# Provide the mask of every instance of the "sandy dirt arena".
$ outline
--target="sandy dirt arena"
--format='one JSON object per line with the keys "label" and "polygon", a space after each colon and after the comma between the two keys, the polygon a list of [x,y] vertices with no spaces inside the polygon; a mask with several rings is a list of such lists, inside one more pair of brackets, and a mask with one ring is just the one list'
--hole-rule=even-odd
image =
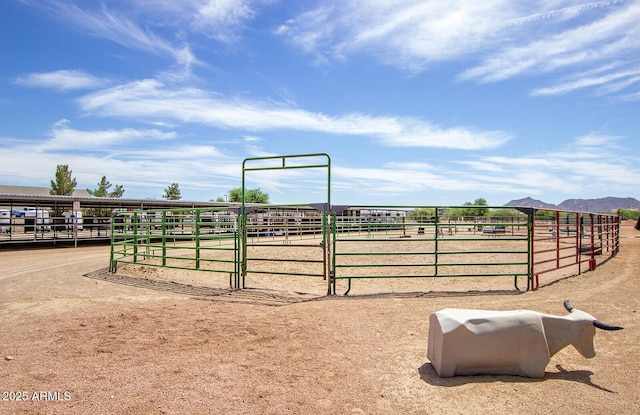
{"label": "sandy dirt arena", "polygon": [[[20,250],[0,248],[0,414],[508,414],[640,414],[640,315],[640,234],[629,221],[621,229],[621,252],[592,272],[547,283],[541,278],[539,291],[520,293],[513,289],[513,281],[497,281],[481,287],[473,279],[450,279],[417,283],[413,280],[358,281],[350,296],[323,296],[324,283],[248,281],[249,289],[234,292],[224,289],[224,281],[210,284],[211,275],[153,268],[146,270],[125,267],[110,277],[101,271],[108,265],[109,246]],[[594,340],[597,356],[587,360],[570,346],[553,357],[542,380],[510,376],[437,377],[426,356],[429,315],[445,307],[493,309],[530,309],[552,314],[565,314],[562,304],[564,299],[605,322],[624,326],[624,330],[613,332],[598,331]]]}

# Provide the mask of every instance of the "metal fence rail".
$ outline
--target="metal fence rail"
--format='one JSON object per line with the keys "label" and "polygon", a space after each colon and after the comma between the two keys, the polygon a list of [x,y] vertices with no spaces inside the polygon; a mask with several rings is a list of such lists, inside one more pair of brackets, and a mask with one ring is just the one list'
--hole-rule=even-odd
{"label": "metal fence rail", "polygon": [[[315,206],[247,206],[242,209],[204,208],[130,211],[117,213],[111,220],[111,247],[110,270],[115,273],[118,264],[133,264],[213,272],[227,275],[231,288],[242,289],[250,277],[258,287],[263,276],[308,277],[325,279],[328,294],[336,294],[336,281],[346,281],[348,295],[355,280],[389,278],[437,278],[488,277],[512,278],[516,289],[538,289],[543,274],[549,280],[590,270],[615,255],[619,248],[619,218],[613,215],[521,208],[499,208],[513,211],[503,217],[454,217],[449,210],[457,207],[390,206],[332,206],[320,204]],[[427,217],[417,217],[409,213],[428,208],[434,213]]]}
{"label": "metal fence rail", "polygon": [[246,236],[243,240],[242,271],[240,286],[244,288],[247,276],[259,274],[281,275],[295,277],[318,277],[326,279],[327,275],[328,260],[325,247],[327,243],[327,214],[311,208],[296,206],[272,206],[263,208],[255,207],[248,209],[242,221],[243,225],[243,231]]}
{"label": "metal fence rail", "polygon": [[351,211],[369,211],[390,213],[382,216],[356,217],[349,215],[335,215],[332,224],[333,255],[332,266],[333,293],[335,291],[335,281],[342,279],[347,280],[348,287],[345,294],[349,293],[352,287],[352,280],[375,278],[424,278],[447,277],[513,277],[516,289],[518,277],[528,277],[529,261],[528,216],[514,212],[515,218],[450,218],[440,214],[447,208],[433,207],[434,217],[422,219],[410,219],[405,215],[417,207],[400,207],[351,207]]}
{"label": "metal fence rail", "polygon": [[18,217],[6,209],[6,217],[0,218],[0,245],[18,243],[46,243],[106,240],[110,239],[110,218],[103,216],[83,216],[78,217],[70,212],[60,213],[57,217],[53,211],[42,209],[34,209],[29,212],[31,216],[22,215]]}
{"label": "metal fence rail", "polygon": [[110,270],[115,272],[119,263],[204,271],[227,274],[231,286],[233,277],[238,272],[237,215],[226,209],[199,208],[195,209],[149,210],[117,213],[112,219]]}
{"label": "metal fence rail", "polygon": [[612,215],[540,209],[532,216],[531,235],[532,246],[531,253],[531,275],[532,289],[538,289],[540,275],[554,273],[565,268],[573,268],[579,275],[585,268],[590,271],[595,269],[597,264],[615,256],[619,249],[619,216]]}
{"label": "metal fence rail", "polygon": [[[244,287],[248,273],[287,275],[291,276],[298,275],[313,277],[323,277],[326,281],[328,272],[328,249],[329,243],[327,207],[331,206],[331,157],[325,153],[304,154],[247,158],[242,162],[241,210],[241,228],[239,241],[240,247],[240,272],[236,277],[236,287]],[[326,171],[325,194],[323,201],[315,206],[308,205],[311,210],[319,211],[321,219],[320,226],[315,228],[320,230],[322,237],[320,251],[300,257],[300,252],[306,252],[312,247],[302,243],[291,243],[288,238],[290,234],[303,234],[307,232],[315,233],[313,227],[306,226],[317,217],[316,213],[307,211],[303,214],[295,216],[292,223],[289,217],[289,209],[299,210],[301,206],[291,206],[272,207],[281,211],[282,215],[278,216],[277,212],[262,213],[262,216],[255,216],[257,207],[246,206],[246,179],[247,173],[282,171],[293,170],[298,171],[302,169],[307,170],[321,170]],[[260,246],[248,240],[249,233],[260,235],[266,225],[267,232],[275,233],[279,232],[286,239],[282,243],[298,251],[298,255],[289,256],[281,255],[275,258],[269,255],[255,256],[249,256],[249,250]],[[303,271],[286,268],[284,263],[305,265],[307,271]],[[271,267],[263,268],[267,265],[272,265],[279,262],[279,268],[275,270]],[[267,219],[267,223],[258,223],[265,220],[265,214]],[[271,216],[275,216],[275,227]],[[295,221],[306,221],[306,225]],[[332,293],[329,286],[328,294]],[[322,268],[318,269],[321,264]]]}

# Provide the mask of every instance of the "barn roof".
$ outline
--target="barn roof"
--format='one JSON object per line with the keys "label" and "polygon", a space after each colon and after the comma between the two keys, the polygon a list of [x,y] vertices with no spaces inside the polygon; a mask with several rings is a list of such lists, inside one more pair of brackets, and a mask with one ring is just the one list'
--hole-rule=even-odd
{"label": "barn roof", "polygon": [[92,196],[85,190],[76,190],[72,196],[50,195],[49,188],[40,187],[14,186],[0,185],[0,206],[6,207],[10,206],[17,207],[36,206],[34,207],[53,208],[58,207],[63,208],[72,206],[75,201],[79,202],[82,208],[103,208],[144,209],[155,209],[207,207],[223,207],[229,205],[225,203],[210,202],[156,199],[139,199],[96,197]]}

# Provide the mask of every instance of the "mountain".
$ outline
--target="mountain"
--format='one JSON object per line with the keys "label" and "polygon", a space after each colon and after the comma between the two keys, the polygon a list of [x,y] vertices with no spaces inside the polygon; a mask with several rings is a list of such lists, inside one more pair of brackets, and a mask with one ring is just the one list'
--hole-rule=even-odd
{"label": "mountain", "polygon": [[529,197],[527,197],[522,199],[513,200],[504,205],[507,206],[531,207],[540,208],[545,208],[554,209],[558,206],[551,204]]}
{"label": "mountain", "polygon": [[617,209],[636,209],[640,210],[640,201],[634,198],[629,197],[625,198],[609,197],[594,199],[568,199],[557,205],[547,203],[529,197],[508,202],[505,206],[519,206],[556,209],[574,211],[597,212],[610,212]]}
{"label": "mountain", "polygon": [[610,212],[616,209],[640,209],[640,203],[637,199],[628,197],[627,198],[605,197],[607,198],[593,199],[569,199],[564,201],[558,205],[558,209],[577,211],[581,210],[591,212]]}

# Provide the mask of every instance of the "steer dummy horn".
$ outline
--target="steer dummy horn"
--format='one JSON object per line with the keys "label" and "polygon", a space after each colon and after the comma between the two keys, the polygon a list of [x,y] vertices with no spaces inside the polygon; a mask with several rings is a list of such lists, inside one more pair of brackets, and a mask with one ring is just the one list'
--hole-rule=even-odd
{"label": "steer dummy horn", "polygon": [[593,320],[593,325],[597,328],[605,330],[620,330],[624,328],[620,326],[611,325],[604,323],[598,320]]}
{"label": "steer dummy horn", "polygon": [[[620,326],[611,325],[604,323],[598,320],[594,320],[593,325],[597,328],[610,331],[615,330],[620,330],[624,328]],[[570,304],[568,300],[564,300],[564,306],[567,311],[572,312],[573,308]]]}
{"label": "steer dummy horn", "polygon": [[569,312],[572,312],[573,308],[573,307],[570,305],[569,300],[565,300],[563,304],[564,304],[565,309]]}

